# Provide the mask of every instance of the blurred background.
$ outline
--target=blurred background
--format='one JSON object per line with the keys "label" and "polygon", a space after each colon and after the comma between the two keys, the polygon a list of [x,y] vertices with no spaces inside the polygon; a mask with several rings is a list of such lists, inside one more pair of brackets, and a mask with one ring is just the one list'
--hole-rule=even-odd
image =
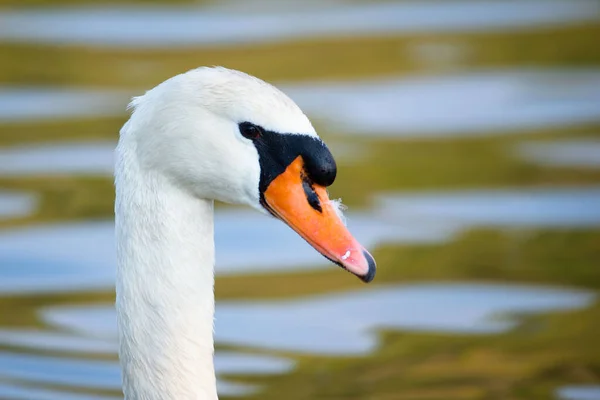
{"label": "blurred background", "polygon": [[339,175],[329,194],[347,203],[350,230],[372,251],[380,266],[375,282],[367,286],[327,262],[284,225],[247,209],[217,205],[216,364],[221,398],[300,399],[600,399],[600,143],[600,0],[420,0],[234,1],[0,0],[0,399],[54,400],[121,399],[114,316],[113,151],[129,100],[171,76],[202,65],[221,65],[245,71],[278,85],[304,109],[338,160]]}

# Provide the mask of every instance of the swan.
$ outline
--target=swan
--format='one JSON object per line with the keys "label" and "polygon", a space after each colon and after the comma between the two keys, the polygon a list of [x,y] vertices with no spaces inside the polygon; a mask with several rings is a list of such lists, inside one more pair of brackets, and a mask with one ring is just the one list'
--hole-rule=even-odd
{"label": "swan", "polygon": [[272,85],[242,72],[221,67],[200,67],[168,79],[139,97],[134,97],[130,103],[131,115],[120,131],[115,160],[115,210],[117,259],[116,304],[119,339],[119,354],[125,398],[131,400],[178,399],[217,400],[216,379],[213,365],[214,263],[213,200],[249,206],[283,221],[325,257],[367,282],[374,278],[376,267],[374,259],[350,234],[326,190],[336,177],[336,165],[332,155],[315,131],[309,120],[292,100]]}

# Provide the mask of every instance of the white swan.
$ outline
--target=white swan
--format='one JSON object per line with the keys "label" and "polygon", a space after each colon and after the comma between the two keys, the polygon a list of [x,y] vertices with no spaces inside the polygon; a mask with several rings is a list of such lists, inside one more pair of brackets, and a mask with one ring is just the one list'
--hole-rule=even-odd
{"label": "white swan", "polygon": [[223,68],[198,68],[167,80],[131,102],[132,115],[121,131],[116,153],[116,184],[117,294],[116,302],[120,343],[119,355],[122,368],[124,395],[128,400],[175,399],[217,399],[215,375],[213,365],[213,341],[214,283],[213,200],[248,205],[281,219],[326,257],[368,282],[374,278],[375,261],[347,231],[325,189],[335,179],[336,167],[332,155],[317,135],[308,119],[292,100],[271,85],[243,73]]}

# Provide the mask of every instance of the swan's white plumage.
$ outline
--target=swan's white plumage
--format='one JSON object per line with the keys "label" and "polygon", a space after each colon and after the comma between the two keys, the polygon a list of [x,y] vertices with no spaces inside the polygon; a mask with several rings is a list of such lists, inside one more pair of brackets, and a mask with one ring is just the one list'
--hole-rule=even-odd
{"label": "swan's white plumage", "polygon": [[243,73],[222,68],[200,68],[171,78],[131,102],[132,115],[121,131],[116,153],[115,185],[117,194],[115,203],[117,254],[117,310],[125,397],[129,400],[177,399],[212,400],[217,399],[213,361],[213,342],[214,284],[213,200],[244,204],[260,209],[258,188],[260,176],[259,158],[255,147],[239,133],[238,122],[248,121],[281,133],[317,135],[308,119],[290,99],[271,85]]}
{"label": "swan's white plumage", "polygon": [[[130,104],[130,108],[136,108],[148,103],[158,101],[157,97],[162,97],[162,106],[174,105],[183,101],[186,107],[200,107],[224,118],[231,121],[250,121],[267,129],[282,133],[317,135],[311,123],[294,101],[274,86],[255,77],[242,72],[221,67],[201,67],[176,76],[162,83],[142,96],[135,97]],[[168,89],[172,96],[163,96]]]}

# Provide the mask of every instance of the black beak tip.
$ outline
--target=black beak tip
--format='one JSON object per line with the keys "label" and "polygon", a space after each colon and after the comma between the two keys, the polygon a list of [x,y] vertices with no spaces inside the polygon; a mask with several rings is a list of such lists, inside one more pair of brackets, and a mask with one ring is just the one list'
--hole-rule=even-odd
{"label": "black beak tip", "polygon": [[367,274],[359,277],[364,283],[368,283],[372,281],[374,278],[376,274],[376,264],[374,258],[365,250],[363,250],[363,254],[367,261],[369,266]]}

